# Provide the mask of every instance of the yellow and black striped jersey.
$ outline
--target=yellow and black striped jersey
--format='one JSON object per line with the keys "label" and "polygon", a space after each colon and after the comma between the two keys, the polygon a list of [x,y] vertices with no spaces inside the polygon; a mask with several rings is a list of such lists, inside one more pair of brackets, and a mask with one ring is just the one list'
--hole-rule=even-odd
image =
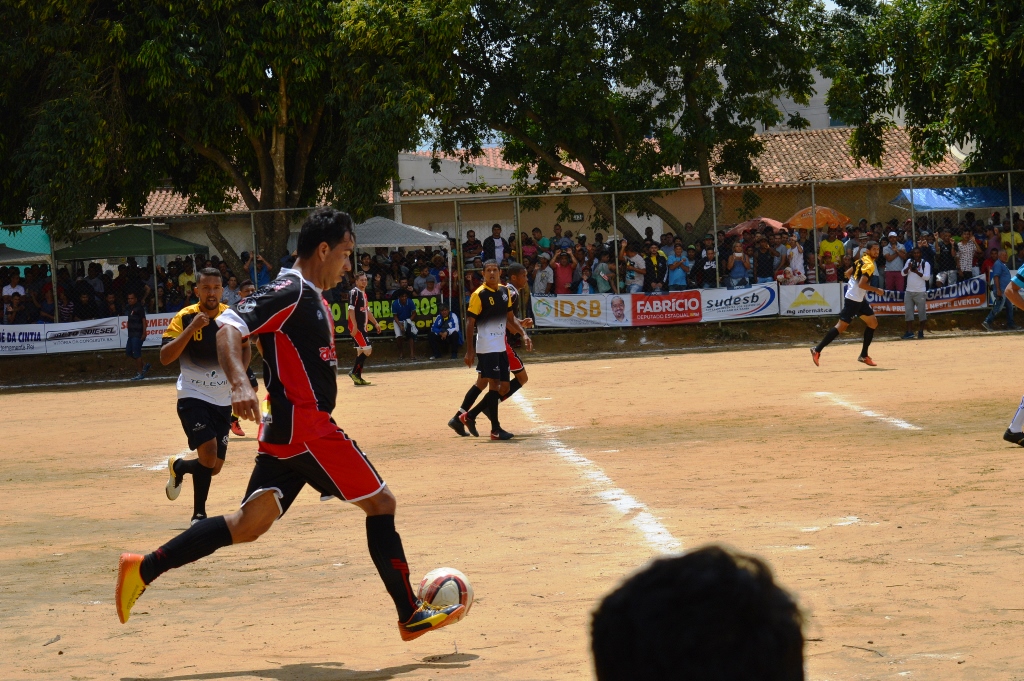
{"label": "yellow and black striped jersey", "polygon": [[[216,338],[219,325],[215,319],[229,307],[221,302],[216,312],[207,326],[195,331],[179,358],[180,372],[177,384],[178,398],[197,398],[218,406],[227,406],[231,404],[230,395],[230,387],[219,363],[217,355]],[[202,310],[199,304],[192,304],[180,310],[170,322],[162,338],[162,343],[167,344],[180,336]]]}

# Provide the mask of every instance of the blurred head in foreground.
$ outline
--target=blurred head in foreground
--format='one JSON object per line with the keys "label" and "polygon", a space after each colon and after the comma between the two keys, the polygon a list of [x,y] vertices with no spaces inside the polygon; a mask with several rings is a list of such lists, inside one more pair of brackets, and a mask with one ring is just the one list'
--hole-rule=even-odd
{"label": "blurred head in foreground", "polygon": [[681,556],[659,559],[606,596],[592,618],[592,648],[598,681],[683,679],[690,681],[803,681],[802,615],[790,594],[774,583],[770,569],[761,560],[710,546]]}

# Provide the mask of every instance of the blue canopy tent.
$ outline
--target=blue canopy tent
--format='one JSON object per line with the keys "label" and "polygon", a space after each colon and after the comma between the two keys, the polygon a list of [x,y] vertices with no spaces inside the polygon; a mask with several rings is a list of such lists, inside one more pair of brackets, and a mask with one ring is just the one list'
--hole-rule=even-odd
{"label": "blue canopy tent", "polygon": [[904,189],[889,203],[897,207],[915,212],[963,211],[988,208],[997,209],[1024,205],[1024,193],[1015,189],[1011,198],[1005,189],[997,189],[989,187],[951,187],[932,189]]}

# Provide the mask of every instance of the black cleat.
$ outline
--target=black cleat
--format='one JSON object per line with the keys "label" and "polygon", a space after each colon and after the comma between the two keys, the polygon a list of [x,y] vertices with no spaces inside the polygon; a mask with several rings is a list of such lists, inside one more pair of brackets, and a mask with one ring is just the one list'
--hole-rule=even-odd
{"label": "black cleat", "polygon": [[501,429],[497,431],[492,431],[490,435],[491,440],[499,440],[504,441],[511,440],[514,436],[513,434]]}
{"label": "black cleat", "polygon": [[1011,432],[1009,428],[1003,433],[1003,439],[1008,442],[1024,447],[1024,433],[1019,432],[1017,433]]}
{"label": "black cleat", "polygon": [[449,420],[447,425],[455,431],[459,435],[462,437],[467,437],[468,435],[462,422],[458,414],[456,416]]}
{"label": "black cleat", "polygon": [[471,417],[468,412],[463,412],[459,414],[459,419],[473,437],[479,437],[479,433],[476,427],[475,421],[475,417]]}
{"label": "black cleat", "polygon": [[194,513],[192,517],[190,522],[190,526],[194,525],[208,518],[205,514],[198,513]]}

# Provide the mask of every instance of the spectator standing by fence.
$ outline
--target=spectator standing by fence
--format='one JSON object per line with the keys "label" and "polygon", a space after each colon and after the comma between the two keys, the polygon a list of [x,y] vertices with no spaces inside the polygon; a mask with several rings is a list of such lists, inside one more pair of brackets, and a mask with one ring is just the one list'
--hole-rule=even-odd
{"label": "spectator standing by fence", "polygon": [[979,250],[971,228],[962,230],[960,242],[954,245],[957,261],[958,278],[961,282],[974,276],[974,264],[975,258]]}
{"label": "spectator standing by fence", "polygon": [[924,259],[920,248],[914,248],[901,270],[901,276],[906,277],[905,296],[904,294],[906,331],[902,338],[907,339],[913,338],[913,332],[912,327],[916,310],[919,322],[918,338],[923,340],[925,324],[927,320],[927,284],[931,277],[931,268],[929,263]]}
{"label": "spectator standing by fence", "polygon": [[824,254],[829,252],[832,263],[837,264],[842,261],[842,257],[846,254],[846,250],[843,244],[838,238],[838,229],[831,227],[819,245],[818,256],[820,261],[824,262]]}
{"label": "spectator standing by fence", "polygon": [[757,241],[757,249],[754,255],[754,266],[756,281],[759,284],[771,283],[774,279],[775,275],[775,262],[778,252],[769,248],[769,243],[766,238],[762,237]]}
{"label": "spectator standing by fence", "polygon": [[653,243],[649,246],[647,255],[644,259],[645,271],[646,292],[651,293],[662,293],[666,292],[668,269],[666,257],[660,251],[659,244]]}
{"label": "spectator standing by fence", "polygon": [[644,260],[637,252],[637,246],[631,243],[623,242],[622,252],[621,254],[625,269],[625,284],[627,293],[641,293],[644,289],[644,283],[646,271]]}
{"label": "spectator standing by fence", "polygon": [[718,265],[714,243],[714,236],[710,234],[706,234],[699,254],[697,257],[692,270],[696,272],[699,279],[697,283],[701,288],[706,289],[714,288],[718,286]]}
{"label": "spectator standing by fence", "polygon": [[554,279],[554,283],[553,292],[557,295],[572,294],[572,285],[576,268],[578,262],[574,254],[569,250],[557,250],[555,256],[555,261],[551,267],[553,271]]}
{"label": "spectator standing by fence", "polygon": [[3,287],[2,292],[3,302],[7,303],[11,302],[11,297],[16,293],[23,297],[25,295],[25,291],[24,287],[21,283],[21,279],[20,274],[17,269],[10,273],[9,282]]}
{"label": "spectator standing by fence", "polygon": [[786,258],[788,266],[791,267],[794,273],[806,274],[806,267],[804,255],[804,247],[801,243],[799,232],[795,229],[793,233],[787,237],[786,252]]}
{"label": "spectator standing by fence", "polygon": [[945,229],[940,233],[940,237],[935,246],[936,254],[936,283],[938,287],[955,284],[957,280],[957,261],[955,255],[955,246],[951,239],[950,231]]}
{"label": "spectator standing by fence", "polygon": [[991,271],[990,282],[993,293],[995,297],[993,307],[981,325],[988,331],[993,331],[991,324],[1002,310],[1006,308],[1007,324],[1007,329],[1012,330],[1016,329],[1014,322],[1014,305],[1007,300],[1004,291],[1010,282],[1011,272],[1006,265],[1008,254],[1005,249],[1000,249],[998,259],[994,264]]}
{"label": "spectator standing by fence", "polygon": [[668,269],[667,282],[669,291],[681,291],[687,289],[687,276],[692,265],[684,251],[683,246],[681,242],[676,242],[671,252],[666,259],[666,264]]}
{"label": "spectator standing by fence", "polygon": [[501,225],[497,223],[491,226],[492,232],[491,236],[484,240],[483,245],[482,258],[484,261],[492,259],[499,263],[505,258],[509,256],[511,249],[508,241],[502,237],[502,230]]}
{"label": "spectator standing by fence", "polygon": [[883,257],[885,261],[884,276],[884,288],[888,290],[903,291],[905,287],[905,280],[904,263],[906,256],[904,245],[898,242],[898,237],[896,231],[889,231],[888,236],[888,242],[883,250]]}
{"label": "spectator standing by fence", "polygon": [[142,349],[147,333],[146,309],[134,292],[128,292],[125,309],[127,338],[125,352],[128,358],[134,360],[136,368],[136,374],[132,380],[142,380],[150,368],[150,364],[142,361]]}
{"label": "spectator standing by fence", "polygon": [[232,274],[228,276],[222,299],[223,303],[229,306],[233,305],[241,299],[241,295],[239,289],[239,283],[237,277]]}

